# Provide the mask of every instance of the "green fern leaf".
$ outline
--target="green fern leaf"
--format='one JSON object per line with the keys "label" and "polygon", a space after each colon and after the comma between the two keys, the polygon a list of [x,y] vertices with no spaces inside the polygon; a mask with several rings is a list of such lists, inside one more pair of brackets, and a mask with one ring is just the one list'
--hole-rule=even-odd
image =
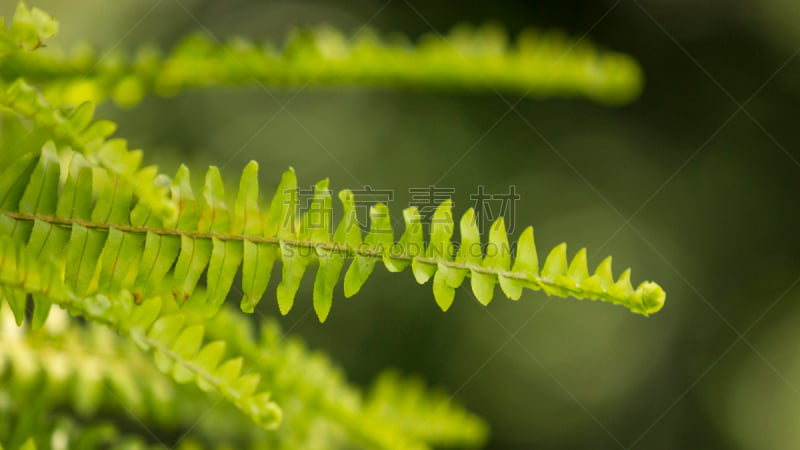
{"label": "green fern leaf", "polygon": [[[2,214],[5,233],[14,240],[37,250],[40,257],[59,259],[61,248],[67,246],[68,263],[65,275],[71,289],[79,295],[99,293],[112,296],[121,290],[154,293],[172,292],[181,304],[190,298],[204,274],[208,294],[204,306],[209,317],[222,305],[243,262],[245,242],[249,253],[264,256],[265,260],[248,261],[246,269],[244,310],[250,310],[257,302],[253,288],[256,278],[267,277],[276,256],[282,262],[282,278],[277,288],[278,307],[284,315],[291,310],[301,281],[310,264],[319,264],[315,279],[314,306],[321,321],[327,317],[345,259],[353,259],[344,276],[344,295],[351,296],[358,292],[380,261],[391,271],[399,271],[410,262],[417,282],[424,283],[433,278],[434,298],[445,311],[455,298],[455,291],[469,275],[473,294],[484,306],[492,300],[497,282],[508,297],[518,299],[522,288],[541,289],[550,295],[602,300],[627,306],[631,311],[647,315],[662,307],[665,295],[658,285],[647,282],[634,289],[630,284],[628,271],[616,282],[611,281],[610,260],[602,262],[595,277],[589,277],[585,249],[569,262],[565,243],[552,249],[539,273],[532,230],[523,232],[513,267],[511,249],[502,219],[491,226],[486,251],[482,250],[471,210],[461,220],[462,236],[457,253],[452,238],[454,225],[449,201],[439,206],[433,216],[429,243],[423,246],[418,214],[410,209],[405,215],[407,230],[396,245],[387,207],[381,203],[372,208],[370,231],[361,243],[358,229],[354,225],[349,194],[343,194],[345,218],[332,236],[331,201],[327,179],[317,184],[310,209],[301,220],[297,217],[297,184],[293,170],[286,171],[265,217],[251,193],[247,209],[240,204],[231,211],[226,205],[219,171],[212,167],[207,174],[201,207],[194,199],[187,168],[181,168],[173,183],[173,202],[178,214],[174,229],[163,226],[165,221],[147,211],[147,204],[136,202],[128,184],[110,174],[93,179],[93,191],[100,192],[90,215],[76,218],[58,216],[60,163],[52,146],[41,152],[24,190],[15,182],[28,175],[33,160],[28,159],[10,168],[2,175],[6,182],[0,198],[5,198]],[[41,244],[48,229],[55,227],[71,227],[70,239],[54,239],[46,248]],[[68,174],[63,186],[83,184],[81,169]],[[87,204],[76,188],[65,202]],[[257,224],[252,229],[256,234],[245,234],[244,223],[266,224],[261,235]],[[257,178],[257,166],[251,163],[245,176],[251,180]],[[132,217],[150,217],[143,223],[132,224]],[[261,292],[267,281],[261,280],[256,288]]]}

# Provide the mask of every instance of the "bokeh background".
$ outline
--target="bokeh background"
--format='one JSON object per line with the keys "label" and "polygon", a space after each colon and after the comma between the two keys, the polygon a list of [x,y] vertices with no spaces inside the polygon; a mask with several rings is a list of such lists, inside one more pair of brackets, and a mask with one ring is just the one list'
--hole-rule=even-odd
{"label": "bokeh background", "polygon": [[[394,276],[379,268],[357,297],[345,300],[339,289],[329,321],[321,326],[311,310],[311,276],[298,297],[298,306],[281,322],[342,364],[353,381],[366,385],[384,367],[421,375],[485,418],[493,428],[489,448],[615,449],[733,448],[800,449],[800,240],[797,236],[800,187],[800,82],[800,4],[795,0],[609,0],[464,2],[401,0],[308,1],[100,0],[29,0],[54,15],[62,23],[58,46],[88,40],[101,48],[131,49],[149,42],[168,48],[183,35],[202,27],[220,39],[236,36],[279,42],[294,25],[330,24],[352,33],[366,24],[383,33],[400,32],[416,37],[463,23],[500,22],[513,34],[527,27],[561,30],[635,56],[643,67],[647,81],[640,99],[624,107],[605,107],[578,100],[538,100],[493,92],[452,94],[342,88],[263,91],[259,88],[193,91],[172,99],[150,98],[130,112],[106,104],[100,113],[121,124],[119,133],[169,173],[182,161],[193,167],[215,164],[234,177],[251,158],[261,162],[263,183],[272,190],[285,167],[294,166],[305,186],[330,176],[333,189],[367,186],[396,192],[390,207],[396,216],[410,202],[409,188],[451,187],[458,215],[472,205],[469,197],[482,184],[488,193],[503,193],[513,184],[521,198],[515,205],[515,232],[534,224],[540,253],[565,240],[573,252],[586,245],[592,267],[608,254],[614,255],[615,273],[631,265],[635,281],[657,280],[669,294],[664,310],[647,319],[622,308],[528,293],[517,303],[499,297],[486,309],[463,289],[448,314],[438,310],[428,286],[417,286],[409,272]],[[279,315],[273,298],[266,298],[258,310],[262,315]],[[9,17],[17,1],[2,0],[2,14]]]}

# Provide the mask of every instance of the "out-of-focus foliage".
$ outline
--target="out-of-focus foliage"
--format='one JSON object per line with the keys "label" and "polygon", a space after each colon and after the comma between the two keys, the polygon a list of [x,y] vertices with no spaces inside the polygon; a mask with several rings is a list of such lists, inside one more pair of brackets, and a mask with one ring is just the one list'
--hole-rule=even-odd
{"label": "out-of-focus foliage", "polygon": [[28,52],[44,46],[44,41],[53,37],[58,32],[58,23],[50,16],[39,8],[28,9],[24,4],[20,3],[15,13],[12,23],[6,24],[5,19],[0,20],[0,56],[4,56],[4,61],[11,55],[16,53],[20,50]]}
{"label": "out-of-focus foliage", "polygon": [[626,103],[638,94],[642,83],[640,69],[634,60],[623,54],[599,50],[587,43],[568,39],[563,34],[526,31],[510,46],[506,33],[494,25],[473,30],[463,25],[444,36],[429,36],[414,46],[401,37],[386,43],[371,32],[363,31],[352,40],[332,28],[295,30],[280,51],[273,44],[258,45],[241,38],[222,44],[202,33],[189,36],[164,57],[156,48],[142,48],[132,57],[101,57],[89,48],[81,46],[72,51],[13,52],[0,61],[0,76],[8,80],[22,78],[43,85],[43,93],[55,104],[76,106],[85,101],[98,102],[110,96],[122,106],[132,106],[140,102],[144,94],[154,91],[162,95],[173,95],[186,88],[226,85],[294,86],[321,85],[347,85],[437,89],[449,91],[469,90],[518,92],[535,97],[578,96],[609,103]]}
{"label": "out-of-focus foliage", "polygon": [[[15,448],[30,438],[44,448],[65,448],[54,443],[59,439],[99,439],[116,448],[127,448],[138,440],[124,440],[113,425],[116,421],[166,434],[181,430],[191,430],[191,436],[206,446],[243,445],[249,448],[338,448],[356,442],[369,446],[389,447],[417,442],[472,445],[486,439],[486,428],[479,420],[455,406],[449,398],[437,392],[430,393],[419,381],[405,380],[392,373],[379,377],[375,386],[364,398],[322,354],[310,352],[296,337],[286,341],[276,323],[264,323],[258,340],[247,322],[227,312],[209,321],[190,312],[187,317],[194,325],[203,324],[210,338],[227,343],[227,351],[243,355],[266,383],[276,389],[276,398],[285,408],[285,424],[276,431],[253,428],[241,415],[233,414],[215,398],[202,395],[200,391],[171,383],[169,375],[162,375],[131,342],[98,325],[79,326],[61,310],[55,310],[40,329],[34,331],[18,328],[8,307],[4,305],[0,312],[2,339],[0,347],[0,377],[4,382],[4,403],[0,411],[3,420],[0,435],[7,448]],[[51,429],[55,409],[76,411],[81,423],[100,423],[86,428],[72,426],[63,438],[55,436],[62,427],[70,424],[66,415],[54,422],[59,425]],[[139,440],[134,448],[143,448],[151,437]],[[173,376],[187,380],[176,368]],[[202,364],[203,357],[198,356],[195,363]],[[197,411],[207,411],[198,417]]]}

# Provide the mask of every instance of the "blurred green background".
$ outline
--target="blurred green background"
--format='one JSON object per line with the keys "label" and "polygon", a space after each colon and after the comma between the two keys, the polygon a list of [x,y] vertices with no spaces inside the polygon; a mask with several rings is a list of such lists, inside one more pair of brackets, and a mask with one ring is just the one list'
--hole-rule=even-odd
{"label": "blurred green background", "polygon": [[[690,1],[636,0],[429,2],[398,0],[313,1],[93,0],[29,0],[61,20],[60,46],[87,39],[101,48],[130,49],[149,42],[166,48],[201,26],[221,39],[238,35],[279,41],[296,24],[330,24],[352,33],[366,24],[382,33],[402,32],[415,37],[461,23],[501,22],[513,33],[530,26],[560,30],[633,55],[643,66],[647,82],[642,96],[629,106],[611,108],[574,100],[535,100],[512,94],[481,93],[449,94],[379,90],[306,88],[301,90],[223,89],[189,92],[172,99],[150,97],[137,109],[124,112],[106,104],[100,113],[120,123],[120,135],[171,174],[181,161],[196,169],[214,163],[234,177],[251,158],[261,162],[263,183],[273,189],[282,171],[292,164],[304,186],[329,176],[334,190],[365,186],[396,191],[390,208],[396,216],[410,203],[409,188],[452,187],[457,215],[472,205],[469,197],[482,184],[488,193],[503,193],[513,184],[521,198],[516,204],[515,233],[533,224],[540,253],[565,240],[571,253],[586,245],[592,266],[612,253],[617,273],[631,265],[635,284],[647,278],[659,282],[669,294],[664,310],[647,319],[621,308],[528,292],[516,303],[498,297],[485,309],[463,288],[448,314],[438,310],[428,286],[417,286],[410,273],[391,276],[380,268],[357,297],[345,300],[338,289],[332,314],[322,326],[311,311],[310,276],[284,326],[343,365],[354,382],[366,384],[384,367],[420,375],[453,393],[458,400],[491,423],[491,448],[657,449],[696,448],[800,449],[800,271],[797,200],[800,189],[798,115],[800,111],[800,3],[793,0]],[[262,315],[278,315],[274,298],[266,298],[258,310]],[[10,16],[17,1],[2,0],[2,15]]]}

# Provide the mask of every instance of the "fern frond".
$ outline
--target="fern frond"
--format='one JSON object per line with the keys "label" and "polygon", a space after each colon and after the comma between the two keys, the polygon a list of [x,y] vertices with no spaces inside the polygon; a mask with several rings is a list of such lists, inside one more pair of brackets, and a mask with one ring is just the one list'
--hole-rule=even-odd
{"label": "fern frond", "polygon": [[368,392],[363,409],[365,415],[376,421],[394,423],[402,430],[403,435],[425,442],[435,448],[442,446],[459,447],[477,447],[486,441],[488,433],[487,427],[483,422],[454,404],[451,396],[443,392],[427,389],[421,379],[404,379],[397,372],[387,371],[378,377]]}
{"label": "fern frond", "polygon": [[[408,385],[395,377],[382,380],[380,392],[371,395],[363,408],[359,391],[346,384],[341,373],[320,354],[309,353],[297,339],[285,341],[274,324],[264,325],[259,343],[251,337],[247,323],[225,312],[208,321],[201,314],[184,316],[176,324],[175,315],[160,314],[162,324],[146,325],[160,315],[154,309],[157,304],[149,301],[132,309],[130,300],[115,308],[101,299],[71,302],[71,311],[95,320],[123,323],[119,328],[146,349],[155,348],[157,366],[179,383],[191,380],[193,371],[224,373],[223,367],[241,364],[242,358],[209,369],[217,364],[226,343],[229,349],[242,356],[276,392],[278,401],[287,406],[288,416],[284,426],[271,435],[255,434],[248,438],[272,448],[289,448],[320,432],[321,421],[335,424],[346,431],[348,442],[359,442],[371,448],[428,448],[426,444],[477,445],[485,439],[486,429],[480,420],[455,407],[444,397],[430,396],[417,385]],[[58,310],[51,314],[42,329],[34,331],[16,327],[8,310],[0,309],[2,338],[0,349],[0,376],[11,375],[12,385],[6,386],[17,395],[43,372],[47,389],[30,388],[41,402],[46,395],[49,408],[61,404],[67,399],[84,416],[121,404],[126,412],[158,424],[195,424],[191,412],[211,406],[167,383],[166,379],[142,361],[141,357],[106,329],[92,326],[83,330]],[[42,292],[46,276],[40,264],[25,270],[24,290]],[[24,287],[7,281],[12,259],[7,250],[12,244],[0,244],[0,286]],[[233,433],[214,431],[221,419],[216,415],[199,426],[202,435],[209,433],[219,442]],[[190,336],[202,327],[214,342],[192,355],[185,350],[198,345]],[[408,401],[387,413],[388,394],[404,396]],[[225,389],[214,385],[213,376],[197,376],[199,386],[215,387],[225,395]],[[231,387],[253,386],[254,375],[229,381]],[[435,417],[408,409],[416,405],[435,405]],[[17,267],[26,266],[21,250],[14,258]],[[174,335],[174,345],[167,347],[164,334]]]}
{"label": "fern frond", "polygon": [[[0,412],[0,420],[4,421],[8,432],[0,432],[3,438],[0,442],[0,449],[21,450],[98,449],[96,448],[139,450],[163,448],[163,446],[148,445],[140,436],[123,434],[112,423],[102,420],[86,424],[77,421],[68,416],[61,414],[52,417],[44,412],[28,409],[20,413],[11,415]],[[37,398],[30,399],[33,403],[28,406],[34,406]]]}
{"label": "fern frond", "polygon": [[64,282],[58,268],[12,240],[0,240],[0,295],[6,298],[19,322],[23,316],[26,297],[29,293],[34,299],[33,326],[42,326],[53,303],[96,322],[109,326],[132,339],[144,350],[154,352],[157,367],[179,383],[195,382],[201,390],[216,392],[256,423],[266,428],[275,426],[280,420],[280,408],[271,401],[268,393],[257,391],[260,380],[258,374],[243,374],[243,361],[241,357],[225,357],[225,345],[221,342],[204,343],[202,326],[186,326],[185,317],[179,313],[162,313],[160,299],[154,298],[135,306],[132,295],[125,291],[118,291],[115,296],[76,294]]}
{"label": "fern frond", "polygon": [[[442,393],[427,390],[420,382],[403,379],[394,372],[380,376],[366,397],[346,381],[343,373],[322,353],[309,351],[301,340],[293,337],[286,338],[275,320],[260,323],[259,334],[253,330],[251,324],[240,315],[234,315],[229,308],[223,308],[217,316],[204,321],[208,334],[214,338],[226,341],[236,353],[241,354],[263,374],[274,389],[275,400],[284,407],[284,425],[277,432],[275,445],[280,442],[296,442],[297,437],[315,433],[312,427],[319,425],[319,418],[335,423],[345,431],[350,443],[357,443],[368,448],[398,448],[479,447],[485,443],[488,434],[486,425],[482,420],[467,412]],[[388,404],[399,398],[405,399],[392,405]],[[293,409],[291,405],[303,405]]]}
{"label": "fern frond", "polygon": [[[329,433],[336,428],[336,417],[327,417],[309,405],[289,404],[291,424],[297,425],[308,418],[308,427],[282,425],[278,431],[255,428],[238,414],[191,386],[176,385],[170,377],[161,373],[133,343],[103,326],[71,320],[60,307],[53,310],[42,328],[16,327],[13,315],[6,305],[0,305],[0,442],[16,449],[26,440],[35,443],[37,448],[51,448],[52,438],[70,443],[52,448],[164,448],[145,444],[152,441],[151,434],[141,433],[140,437],[119,434],[118,429],[136,430],[144,422],[149,430],[181,434],[188,433],[188,439],[182,439],[180,448],[195,448],[187,445],[193,438],[207,444],[201,448],[226,448],[281,449],[310,448],[308,444],[319,438],[319,433]],[[296,364],[292,367],[276,366],[266,373],[264,366],[257,366],[270,383],[285,376],[287,369],[296,377],[315,380],[333,372],[305,373],[310,366]],[[279,341],[259,351],[266,353],[295,354],[296,346]],[[72,411],[82,424],[61,420],[55,411]],[[282,396],[302,395],[305,391],[291,391],[293,385],[285,382],[281,385]],[[199,314],[192,326],[206,322]],[[237,351],[241,346],[237,343],[225,349]],[[333,386],[337,382],[334,378],[326,385]],[[224,327],[217,319],[215,327]],[[339,448],[331,441],[330,449]]]}
{"label": "fern frond", "polygon": [[[136,308],[133,319],[129,322],[131,337],[146,350],[154,350],[156,366],[163,372],[171,374],[172,378],[179,383],[195,382],[201,390],[217,392],[251,419],[258,425],[268,429],[280,424],[282,412],[278,405],[272,401],[270,393],[257,391],[262,377],[257,372],[249,373],[244,372],[244,359],[240,357],[226,357],[226,342],[217,340],[207,343],[203,342],[204,327],[200,325],[187,325],[182,314],[160,315],[157,309],[158,301],[149,301]],[[147,322],[158,317],[152,325]]]}
{"label": "fern frond", "polygon": [[169,96],[188,88],[228,85],[300,86],[311,85],[345,85],[417,88],[444,90],[509,91],[529,94],[534,97],[581,97],[605,103],[626,103],[637,96],[641,87],[641,70],[635,61],[627,55],[597,49],[590,44],[570,39],[558,33],[523,32],[512,45],[505,32],[497,26],[488,25],[476,29],[466,26],[457,27],[444,37],[426,35],[416,45],[401,39],[385,40],[370,32],[363,32],[351,40],[341,33],[330,28],[296,30],[280,50],[269,44],[260,45],[238,38],[221,45],[202,34],[190,35],[163,58],[157,50],[144,48],[133,57],[98,58],[93,52],[38,52],[34,54],[15,53],[0,62],[0,75],[9,80],[24,78],[34,83],[47,82],[45,92],[50,100],[59,105],[76,105],[88,100],[97,102],[111,96],[117,103],[128,106],[137,104],[148,91]]}
{"label": "fern frond", "polygon": [[35,331],[15,326],[13,315],[6,305],[0,305],[0,377],[3,390],[19,393],[27,390],[26,386],[32,387],[37,396],[47,396],[49,405],[55,406],[67,403],[83,417],[94,415],[101,409],[107,411],[118,408],[120,403],[135,417],[148,417],[160,424],[178,420],[178,404],[172,404],[178,398],[173,384],[156,370],[148,359],[132,345],[127,345],[108,329],[97,325],[82,327],[71,322],[63,310],[53,310],[44,327]]}
{"label": "fern frond", "polygon": [[[100,170],[86,170],[81,155],[73,152],[71,162],[82,170],[63,170],[54,148],[23,159],[0,175],[0,234],[11,238],[0,242],[0,285],[20,321],[24,315],[26,294],[34,295],[33,323],[42,323],[52,301],[131,336],[143,349],[155,351],[157,365],[179,382],[194,381],[202,388],[212,388],[262,425],[274,424],[278,417],[278,407],[263,395],[252,395],[260,375],[292,372],[287,367],[306,367],[302,372],[324,374],[321,382],[294,377],[300,385],[267,379],[267,385],[276,384],[287,398],[294,392],[312,392],[301,395],[303,405],[315,405],[361,441],[384,446],[414,437],[423,442],[450,439],[478,439],[480,432],[453,434],[455,428],[437,429],[423,425],[414,433],[402,428],[377,427],[388,419],[407,420],[405,413],[371,406],[377,417],[364,413],[345,391],[329,388],[336,378],[313,358],[304,364],[296,360],[303,350],[290,350],[273,366],[265,365],[256,346],[242,347],[258,369],[254,375],[240,376],[241,359],[230,359],[219,365],[222,342],[237,342],[229,336],[216,337],[209,323],[188,321],[184,313],[172,312],[158,297],[166,292],[213,317],[231,288],[234,277],[241,267],[245,294],[244,309],[253,308],[267,287],[269,272],[278,259],[282,264],[283,279],[277,289],[280,309],[288,313],[301,279],[311,262],[318,264],[313,303],[322,321],[330,310],[333,288],[339,281],[346,259],[353,259],[343,279],[347,296],[357,292],[380,261],[392,272],[410,266],[419,282],[434,279],[434,295],[444,310],[451,304],[455,288],[470,275],[474,294],[487,304],[497,283],[510,298],[519,298],[523,287],[540,288],[553,295],[603,295],[640,313],[651,313],[663,304],[663,291],[655,284],[645,283],[635,290],[630,286],[628,270],[616,283],[611,279],[609,259],[603,262],[595,275],[589,277],[583,251],[567,266],[565,246],[556,247],[539,271],[532,231],[526,230],[517,247],[517,258],[511,267],[511,252],[502,222],[493,224],[485,257],[471,210],[462,219],[462,241],[457,253],[451,240],[453,228],[449,202],[440,206],[434,216],[427,245],[418,213],[413,208],[405,211],[406,232],[396,243],[385,205],[372,207],[371,231],[363,240],[355,219],[352,193],[344,190],[340,195],[345,215],[332,235],[331,200],[327,179],[317,184],[310,210],[301,217],[297,212],[297,184],[293,170],[286,171],[267,212],[259,209],[257,165],[252,162],[245,170],[233,211],[228,210],[219,172],[213,168],[208,172],[201,201],[195,198],[186,167],[173,179],[171,199],[179,212],[171,222],[151,213],[146,203],[137,202],[128,184]],[[197,291],[196,286],[205,272],[206,291]],[[292,430],[310,427],[292,423]],[[204,343],[205,331],[214,342]],[[462,420],[457,411],[451,421]]]}
{"label": "fern frond", "polygon": [[[30,415],[25,414],[9,417],[0,414],[0,418],[5,419],[12,425],[9,438],[0,443],[0,450],[54,450],[77,449],[138,450],[162,450],[167,447],[161,443],[154,443],[152,437],[143,432],[138,434],[123,431],[110,420],[95,420],[89,423],[78,421],[66,415],[60,414],[55,417],[42,417],[37,421],[30,421]],[[233,447],[226,445],[204,445],[193,439],[182,439],[176,446],[170,447],[179,450],[192,450],[211,449],[228,450]]]}
{"label": "fern frond", "polygon": [[[133,345],[105,327],[93,324],[82,326],[78,321],[70,320],[63,310],[53,310],[44,326],[38,330],[16,326],[13,315],[6,305],[0,305],[0,429],[0,441],[10,448],[36,444],[36,448],[148,448],[149,435],[142,439],[118,433],[114,424],[126,424],[128,429],[140,427],[143,420],[151,427],[169,431],[179,427],[189,429],[197,423],[196,411],[212,406],[211,400],[174,385],[167,377],[159,373],[149,360]],[[72,411],[82,424],[75,423],[56,412]],[[223,421],[229,427],[240,428],[235,421]]]}
{"label": "fern frond", "polygon": [[[616,281],[612,275],[610,257],[599,264],[593,275],[589,273],[585,250],[581,250],[569,262],[565,243],[553,248],[540,267],[531,226],[524,231],[516,245],[515,259],[501,218],[491,226],[488,243],[482,244],[473,211],[469,209],[460,220],[461,238],[456,252],[452,239],[454,228],[450,201],[441,204],[433,216],[427,245],[424,241],[420,215],[414,207],[404,210],[405,230],[400,240],[395,241],[387,207],[380,203],[370,209],[371,229],[363,240],[355,218],[352,192],[339,192],[344,217],[332,234],[331,196],[327,179],[317,183],[310,209],[301,217],[298,212],[297,183],[293,169],[285,172],[267,211],[259,209],[257,165],[254,161],[244,171],[233,211],[227,206],[220,172],[214,166],[208,171],[201,201],[195,200],[187,168],[182,167],[172,183],[172,200],[178,213],[175,219],[161,219],[143,202],[136,202],[129,186],[115,178],[94,177],[86,170],[67,170],[64,188],[60,189],[60,163],[52,149],[46,149],[40,156],[22,159],[3,174],[0,189],[0,232],[35,250],[38,255],[59,260],[70,289],[80,295],[132,290],[138,299],[171,290],[180,303],[187,301],[204,273],[208,293],[205,307],[209,317],[215,314],[228,295],[237,271],[242,270],[243,311],[251,312],[264,294],[275,261],[282,262],[282,278],[277,288],[277,301],[282,314],[290,312],[302,278],[312,262],[318,264],[312,303],[321,322],[330,312],[334,287],[338,284],[346,259],[353,259],[344,276],[344,294],[349,297],[358,292],[380,261],[393,273],[411,266],[415,279],[422,284],[432,280],[435,299],[443,310],[449,309],[458,287],[469,277],[472,291],[479,302],[486,305],[492,300],[497,283],[508,298],[518,300],[524,288],[541,290],[550,295],[597,300],[623,305],[633,312],[648,315],[661,309],[666,293],[656,283],[644,282],[634,289],[627,269]],[[81,167],[81,156],[73,154],[73,163]]]}

